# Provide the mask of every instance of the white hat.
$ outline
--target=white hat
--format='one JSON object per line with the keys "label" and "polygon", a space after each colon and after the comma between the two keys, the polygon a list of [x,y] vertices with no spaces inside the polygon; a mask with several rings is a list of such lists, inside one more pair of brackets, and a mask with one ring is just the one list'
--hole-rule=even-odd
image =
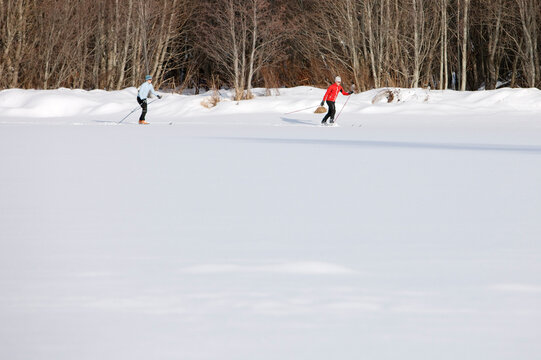
{"label": "white hat", "polygon": [[336,82],[341,82],[341,77],[340,76],[336,76],[335,81]]}

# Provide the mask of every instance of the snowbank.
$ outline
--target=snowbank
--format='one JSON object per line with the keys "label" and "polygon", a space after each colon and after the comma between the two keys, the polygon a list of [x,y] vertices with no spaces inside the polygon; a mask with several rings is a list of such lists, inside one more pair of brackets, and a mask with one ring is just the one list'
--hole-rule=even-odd
{"label": "snowbank", "polygon": [[[506,88],[490,91],[466,92],[444,91],[420,89],[391,89],[396,95],[392,103],[384,101],[372,103],[375,97],[383,89],[377,89],[358,94],[352,96],[342,114],[345,117],[357,114],[391,114],[413,112],[434,115],[484,114],[488,113],[515,112],[533,113],[541,111],[541,91],[537,89],[515,89]],[[59,119],[82,121],[87,120],[118,121],[133,109],[137,109],[135,87],[123,90],[106,92],[101,90],[88,91],[63,89],[53,90],[29,90],[13,89],[0,91],[0,112],[3,116],[2,122],[35,119]],[[313,106],[313,108],[298,112],[297,114],[311,114],[324,95],[324,90],[311,87],[297,87],[279,90],[280,96],[265,96],[265,89],[255,89],[256,99],[238,102],[231,101],[232,95],[229,91],[220,91],[221,100],[215,108],[207,109],[200,103],[212,96],[212,92],[196,95],[165,94],[164,99],[149,105],[149,118],[166,120],[181,119],[219,117],[223,115],[238,115],[259,113],[280,115]],[[347,98],[340,96],[337,102],[339,112]],[[138,110],[127,120],[133,122],[137,117]]]}

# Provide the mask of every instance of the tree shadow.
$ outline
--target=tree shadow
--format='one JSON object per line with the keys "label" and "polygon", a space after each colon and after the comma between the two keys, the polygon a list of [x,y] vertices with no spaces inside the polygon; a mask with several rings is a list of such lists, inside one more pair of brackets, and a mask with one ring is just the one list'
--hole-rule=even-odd
{"label": "tree shadow", "polygon": [[453,151],[481,151],[500,152],[523,153],[541,154],[541,146],[535,145],[490,144],[453,143],[436,143],[414,142],[390,141],[347,140],[333,139],[296,139],[274,138],[253,138],[228,137],[220,139],[237,140],[251,142],[258,142],[284,144],[297,144],[338,146],[359,147],[399,148],[416,149],[450,150]]}

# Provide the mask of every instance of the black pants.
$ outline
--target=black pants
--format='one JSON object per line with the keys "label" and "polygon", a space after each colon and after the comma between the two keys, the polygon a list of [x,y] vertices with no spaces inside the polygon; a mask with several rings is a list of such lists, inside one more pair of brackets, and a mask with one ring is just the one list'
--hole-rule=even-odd
{"label": "black pants", "polygon": [[329,101],[327,100],[326,102],[329,108],[328,112],[325,116],[322,121],[322,123],[324,123],[330,118],[332,122],[334,119],[336,111],[335,102],[333,101]]}
{"label": "black pants", "polygon": [[139,120],[140,121],[144,121],[147,111],[147,100],[142,100],[138,95],[137,100],[137,101],[142,108],[142,112],[140,117]]}

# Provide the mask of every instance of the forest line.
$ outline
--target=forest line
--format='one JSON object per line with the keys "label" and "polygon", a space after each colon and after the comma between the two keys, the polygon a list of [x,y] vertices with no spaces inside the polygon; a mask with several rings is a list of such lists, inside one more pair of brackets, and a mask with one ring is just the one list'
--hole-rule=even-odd
{"label": "forest line", "polygon": [[356,84],[358,90],[385,87],[430,87],[434,89],[475,90],[482,88],[493,89],[499,86],[524,87],[541,87],[541,3],[537,0],[335,0],[331,2],[315,0],[0,0],[0,88],[27,88],[48,89],[61,87],[111,90],[140,85],[146,74],[152,74],[158,87],[175,89],[229,87],[234,89],[237,99],[250,98],[252,87],[273,88],[302,85],[327,86],[337,74],[343,77],[345,85]]}

